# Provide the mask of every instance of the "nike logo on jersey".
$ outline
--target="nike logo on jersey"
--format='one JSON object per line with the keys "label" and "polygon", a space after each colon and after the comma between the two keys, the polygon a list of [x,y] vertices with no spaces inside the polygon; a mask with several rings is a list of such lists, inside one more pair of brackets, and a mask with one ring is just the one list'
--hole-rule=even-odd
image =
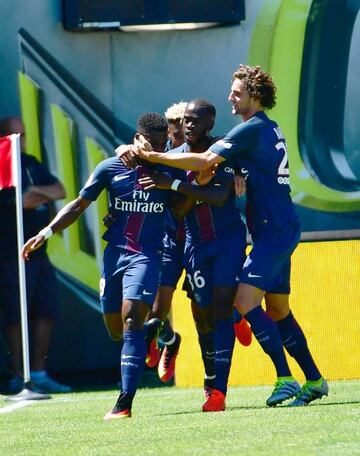
{"label": "nike logo on jersey", "polygon": [[132,358],[137,359],[141,359],[141,357],[134,356],[130,355],[126,355],[124,354],[120,357],[123,359],[127,359]]}
{"label": "nike logo on jersey", "polygon": [[263,276],[259,275],[253,274],[250,272],[248,274],[249,279],[250,278],[260,278]]}
{"label": "nike logo on jersey", "polygon": [[152,292],[144,291],[143,290],[143,295],[152,295],[153,293]]}
{"label": "nike logo on jersey", "polygon": [[130,176],[128,175],[116,175],[113,179],[114,183],[115,182],[126,179]]}

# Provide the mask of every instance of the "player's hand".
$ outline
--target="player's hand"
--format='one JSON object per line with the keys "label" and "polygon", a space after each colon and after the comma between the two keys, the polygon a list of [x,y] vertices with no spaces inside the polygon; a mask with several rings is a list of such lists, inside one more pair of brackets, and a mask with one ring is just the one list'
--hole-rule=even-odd
{"label": "player's hand", "polygon": [[196,175],[195,179],[197,183],[201,186],[207,185],[213,178],[215,175],[219,164],[215,164],[209,168],[208,169],[203,171],[199,171]]}
{"label": "player's hand", "polygon": [[246,192],[246,182],[244,177],[237,174],[235,174],[234,179],[234,188],[236,196],[239,197],[243,196]]}
{"label": "player's hand", "polygon": [[147,141],[145,137],[142,135],[138,134],[135,136],[134,145],[134,149],[138,157],[144,160],[148,160],[151,155],[153,152],[152,147],[149,141]]}
{"label": "player's hand", "polygon": [[138,165],[137,158],[137,154],[134,146],[132,145],[119,145],[115,150],[115,152],[117,156],[128,169],[134,169]]}
{"label": "player's hand", "polygon": [[30,254],[34,251],[38,249],[43,245],[45,241],[45,237],[42,235],[38,234],[27,241],[23,247],[21,253],[22,258],[26,261],[30,259]]}
{"label": "player's hand", "polygon": [[160,189],[167,190],[171,189],[171,185],[173,181],[171,177],[166,174],[161,173],[157,172],[153,172],[148,176],[143,177],[138,180],[138,183],[143,186],[145,190],[150,190],[156,188]]}
{"label": "player's hand", "polygon": [[110,228],[116,220],[113,214],[111,213],[109,213],[105,215],[102,220],[106,228]]}
{"label": "player's hand", "polygon": [[140,134],[135,137],[134,145],[138,147],[144,152],[150,152],[152,151],[152,147],[150,143],[143,135]]}

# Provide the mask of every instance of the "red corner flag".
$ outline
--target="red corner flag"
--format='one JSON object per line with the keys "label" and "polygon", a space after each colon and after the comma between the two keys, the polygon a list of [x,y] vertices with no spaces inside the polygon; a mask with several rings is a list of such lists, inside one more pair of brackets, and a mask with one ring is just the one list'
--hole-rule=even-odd
{"label": "red corner flag", "polygon": [[16,186],[15,158],[15,148],[14,135],[10,136],[7,136],[0,138],[0,190],[5,188],[14,187]]}

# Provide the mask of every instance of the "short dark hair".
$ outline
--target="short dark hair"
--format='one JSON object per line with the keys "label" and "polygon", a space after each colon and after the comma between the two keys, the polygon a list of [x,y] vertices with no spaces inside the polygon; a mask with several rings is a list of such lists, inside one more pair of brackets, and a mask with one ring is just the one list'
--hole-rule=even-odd
{"label": "short dark hair", "polygon": [[243,64],[240,64],[236,71],[233,73],[232,80],[238,79],[243,82],[250,96],[256,99],[258,99],[263,108],[270,109],[274,107],[276,103],[276,87],[270,75],[264,71],[263,72],[259,66],[251,66]]}
{"label": "short dark hair", "polygon": [[187,107],[190,105],[193,105],[192,109],[197,112],[200,113],[207,115],[215,119],[216,115],[216,109],[214,105],[207,100],[202,98],[197,98],[188,102]]}
{"label": "short dark hair", "polygon": [[167,121],[163,116],[158,113],[154,112],[148,112],[150,113],[145,113],[140,116],[137,121],[137,130],[140,132],[145,132],[149,133],[152,131],[157,131],[161,132],[163,131],[167,131],[168,127]]}

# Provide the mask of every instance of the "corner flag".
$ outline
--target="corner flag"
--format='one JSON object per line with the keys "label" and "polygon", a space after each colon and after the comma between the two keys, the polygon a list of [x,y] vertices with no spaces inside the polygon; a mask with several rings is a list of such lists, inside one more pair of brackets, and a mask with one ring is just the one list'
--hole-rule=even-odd
{"label": "corner flag", "polygon": [[0,190],[7,188],[16,186],[16,179],[17,173],[15,167],[15,158],[14,156],[16,152],[15,147],[16,147],[14,135],[13,135],[0,138]]}
{"label": "corner flag", "polygon": [[31,388],[29,345],[29,339],[27,309],[26,283],[25,266],[24,262],[20,254],[24,243],[23,226],[23,214],[21,168],[20,134],[14,134],[0,138],[0,190],[11,187],[15,187],[16,205],[17,234],[18,256],[19,281],[22,337],[23,359],[24,383],[24,389],[18,394],[14,396],[9,396],[6,400],[15,401],[30,400],[49,399],[50,395],[34,392]]}

